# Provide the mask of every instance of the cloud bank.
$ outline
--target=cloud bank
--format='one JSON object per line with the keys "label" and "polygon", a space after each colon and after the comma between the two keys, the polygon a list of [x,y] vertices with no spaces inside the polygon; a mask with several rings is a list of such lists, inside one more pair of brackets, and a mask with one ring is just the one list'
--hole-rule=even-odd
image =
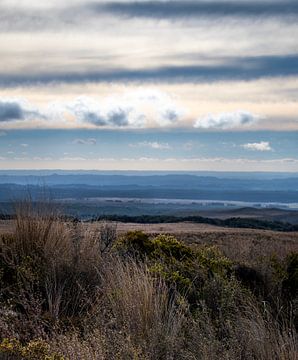
{"label": "cloud bank", "polygon": [[129,82],[136,83],[143,82],[148,83],[152,82],[169,83],[199,83],[219,81],[253,80],[262,78],[266,78],[298,76],[298,54],[286,54],[284,55],[274,55],[243,57],[230,57],[220,58],[219,63],[213,64],[191,65],[176,66],[172,65],[149,68],[148,67],[131,69],[125,68],[107,68],[99,71],[89,70],[72,72],[68,71],[61,72],[43,72],[21,73],[0,73],[0,87],[6,87],[54,84],[67,83],[65,84],[88,83],[94,83]]}
{"label": "cloud bank", "polygon": [[227,171],[227,167],[231,171],[247,171],[248,167],[252,171],[273,171],[298,172],[298,158],[280,158],[268,160],[261,159],[231,158],[229,159],[221,157],[214,158],[210,157],[200,158],[183,158],[173,157],[164,159],[152,157],[118,158],[91,158],[77,156],[79,157],[62,157],[56,161],[50,158],[33,157],[35,158],[15,158],[13,162],[4,158],[0,158],[2,168],[7,169],[17,169],[32,168],[32,164],[38,164],[39,169],[55,169],[60,168],[72,170],[76,169],[81,170],[88,170],[93,169],[104,170],[110,170],[114,171],[117,167],[118,170],[152,170],[152,169],[164,171],[193,171],[197,170],[214,171]]}
{"label": "cloud bank", "polygon": [[0,122],[7,123],[21,120],[24,124],[29,120],[39,121],[41,126],[48,127],[52,127],[64,125],[71,126],[82,126],[86,125],[98,127],[119,128],[135,128],[158,127],[166,127],[174,125],[183,119],[185,110],[178,106],[172,98],[168,94],[152,89],[139,89],[139,90],[125,93],[121,95],[99,98],[95,98],[87,96],[81,96],[71,101],[49,103],[45,108],[36,108],[27,101],[4,98],[0,100]]}
{"label": "cloud bank", "polygon": [[[4,98],[0,99],[0,123],[12,123],[17,121],[21,121],[25,127],[30,121],[34,121],[42,127],[72,127],[93,126],[99,128],[151,128],[181,126],[179,127],[190,126],[185,123],[187,110],[180,107],[172,97],[167,94],[157,90],[147,89],[139,89],[139,90],[125,93],[121,95],[99,98],[95,98],[87,96],[81,96],[71,101],[48,103],[47,107],[39,108],[35,107],[26,100],[21,100]],[[250,126],[256,123],[261,117],[248,111],[240,110],[239,111],[213,114],[198,118],[193,125],[194,128],[203,129],[218,129],[223,130]],[[76,139],[77,144],[87,143],[83,139]]]}

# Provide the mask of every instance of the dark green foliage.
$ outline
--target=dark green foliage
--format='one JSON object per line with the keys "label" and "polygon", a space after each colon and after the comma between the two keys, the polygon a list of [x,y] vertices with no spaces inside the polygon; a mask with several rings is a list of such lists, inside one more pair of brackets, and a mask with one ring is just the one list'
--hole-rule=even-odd
{"label": "dark green foliage", "polygon": [[298,253],[292,253],[287,257],[286,262],[286,270],[285,268],[286,274],[286,278],[283,283],[283,287],[285,291],[287,291],[292,298],[296,298],[298,295]]}
{"label": "dark green foliage", "polygon": [[264,294],[265,284],[265,280],[262,274],[257,270],[253,268],[246,265],[241,264],[237,264],[233,269],[235,276],[245,287],[250,289],[251,291],[257,295],[259,295]]}
{"label": "dark green foliage", "polygon": [[119,239],[115,245],[115,248],[123,255],[127,255],[127,256],[131,255],[136,256],[143,258],[147,255],[149,255],[153,249],[152,243],[150,240],[148,235],[141,231],[130,231],[124,236]]}

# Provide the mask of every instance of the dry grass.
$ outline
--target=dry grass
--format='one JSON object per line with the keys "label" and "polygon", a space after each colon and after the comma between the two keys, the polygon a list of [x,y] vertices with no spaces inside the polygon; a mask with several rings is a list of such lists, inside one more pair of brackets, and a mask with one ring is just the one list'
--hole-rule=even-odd
{"label": "dry grass", "polygon": [[100,249],[100,242],[98,238],[98,234],[87,230],[80,224],[73,224],[65,223],[49,206],[35,207],[30,203],[24,202],[17,209],[13,236],[5,236],[0,239],[1,257],[9,270],[15,273],[17,277],[15,285],[9,289],[9,296],[13,297],[14,293],[19,293],[21,288],[25,299],[36,297],[42,297],[41,306],[46,311],[48,320],[54,321],[63,316],[78,316],[87,310],[96,297],[96,288],[100,283],[100,275],[98,270],[102,263],[102,255]]}
{"label": "dry grass", "polygon": [[[127,231],[136,230],[141,230],[153,236],[160,234],[170,234],[191,245],[216,245],[233,260],[246,262],[275,254],[283,258],[289,253],[298,251],[298,233],[294,232],[289,233],[285,232],[278,232],[267,230],[246,229],[224,228],[203,224],[187,223],[165,224],[145,224],[120,223],[112,225],[111,234],[109,235],[115,236],[114,231],[117,230],[117,235],[125,234]],[[5,221],[0,221],[0,233],[10,233],[14,231],[14,222],[10,220]],[[104,224],[98,223],[85,224],[87,231],[99,233]]]}
{"label": "dry grass", "polygon": [[148,356],[155,358],[162,358],[175,353],[175,350],[181,341],[181,330],[183,323],[185,310],[182,303],[178,306],[174,295],[170,299],[168,289],[163,280],[153,278],[146,266],[142,267],[132,262],[124,263],[119,259],[114,266],[107,269],[105,275],[104,302],[106,306],[111,312],[121,331],[125,331],[132,340],[137,348],[142,348],[144,353],[148,352]]}
{"label": "dry grass", "polygon": [[180,359],[190,359],[213,360],[223,359],[234,360],[242,359],[249,360],[259,359],[262,360],[296,360],[298,355],[297,336],[294,327],[289,324],[281,326],[272,319],[268,313],[266,317],[254,302],[248,301],[243,307],[237,310],[226,325],[227,337],[220,340],[214,322],[210,317],[206,309],[202,311],[195,321],[189,321],[189,333],[188,346]]}
{"label": "dry grass", "polygon": [[[212,275],[209,269],[205,269],[207,275],[197,289],[199,301],[191,306],[186,293],[180,292],[159,274],[153,274],[148,266],[137,258],[121,256],[113,248],[116,238],[116,225],[108,223],[89,226],[79,223],[64,222],[49,206],[38,208],[29,203],[23,203],[18,209],[13,234],[0,237],[1,280],[0,301],[0,338],[18,338],[24,345],[37,338],[45,340],[52,352],[61,354],[63,359],[80,360],[106,359],[193,360],[197,359],[208,360],[226,359],[233,360],[294,360],[298,358],[297,336],[292,315],[295,302],[282,297],[282,286],[274,279],[266,261],[262,261],[263,273],[270,289],[268,298],[257,295],[244,286],[232,275]],[[208,231],[199,235],[209,244],[218,244],[232,260],[244,261],[252,265],[256,263],[251,257],[279,252],[281,258],[290,250],[285,245],[288,240],[277,245],[277,240],[272,241],[271,232],[251,232],[253,238],[248,245],[249,231],[235,232],[229,241],[220,237],[224,234],[232,234],[225,230],[208,239]],[[197,234],[180,232],[178,235],[193,243]],[[197,271],[193,264],[185,262],[187,271]],[[3,358],[13,359],[12,355],[3,352]],[[244,238],[236,239],[236,234],[245,234]],[[0,359],[4,349],[0,343]],[[32,355],[28,360],[37,359]],[[235,241],[239,244],[235,250]],[[36,357],[43,360],[47,357]]]}
{"label": "dry grass", "polygon": [[185,323],[187,310],[183,304],[178,305],[173,297],[169,297],[169,292],[165,284],[162,280],[153,279],[146,267],[142,267],[131,261],[124,263],[119,259],[113,259],[104,272],[102,295],[92,314],[93,321],[92,330],[82,338],[76,333],[69,336],[60,336],[54,341],[53,348],[58,349],[68,358],[73,359],[133,359],[173,359],[183,344],[183,327]]}

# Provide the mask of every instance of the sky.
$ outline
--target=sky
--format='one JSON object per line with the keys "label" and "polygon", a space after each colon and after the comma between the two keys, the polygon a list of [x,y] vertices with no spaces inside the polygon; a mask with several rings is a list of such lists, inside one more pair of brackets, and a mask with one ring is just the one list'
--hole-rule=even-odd
{"label": "sky", "polygon": [[45,2],[34,0],[0,0],[0,169],[166,170],[261,171],[298,172],[298,1],[256,0],[187,0],[143,1],[49,0]]}

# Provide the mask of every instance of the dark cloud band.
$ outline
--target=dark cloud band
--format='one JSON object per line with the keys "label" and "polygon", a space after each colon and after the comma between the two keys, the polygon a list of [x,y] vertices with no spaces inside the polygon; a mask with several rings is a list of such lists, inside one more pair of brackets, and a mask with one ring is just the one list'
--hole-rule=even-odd
{"label": "dark cloud band", "polygon": [[298,76],[298,54],[283,56],[267,56],[240,58],[228,58],[219,65],[200,65],[178,66],[169,66],[131,70],[132,69],[104,69],[97,71],[54,73],[20,74],[0,74],[0,86],[5,87],[12,87],[22,85],[57,83],[117,82],[160,82],[187,83],[225,81],[246,80],[252,80],[261,78],[276,77]]}
{"label": "dark cloud band", "polygon": [[298,1],[281,1],[277,2],[259,1],[247,1],[243,2],[235,1],[212,1],[208,2],[202,1],[187,1],[166,1],[122,2],[94,3],[89,6],[95,11],[105,11],[113,14],[131,17],[164,18],[198,17],[205,16],[237,16],[241,17],[252,16],[256,17],[265,16],[298,15]]}
{"label": "dark cloud band", "polygon": [[133,1],[119,2],[121,1],[101,2],[86,2],[76,6],[65,6],[60,9],[54,8],[49,9],[45,12],[37,9],[27,9],[15,7],[0,6],[0,29],[2,32],[25,31],[38,31],[53,30],[55,31],[76,28],[79,26],[85,26],[86,21],[95,21],[94,27],[98,17],[102,15],[117,16],[132,18],[137,18],[164,19],[177,20],[185,18],[202,18],[204,19],[228,17],[245,18],[256,18],[260,19],[268,17],[287,17],[287,21],[292,18],[296,21],[298,14],[298,2],[289,0],[281,1],[207,1],[173,0],[175,1],[145,1],[141,2]]}

